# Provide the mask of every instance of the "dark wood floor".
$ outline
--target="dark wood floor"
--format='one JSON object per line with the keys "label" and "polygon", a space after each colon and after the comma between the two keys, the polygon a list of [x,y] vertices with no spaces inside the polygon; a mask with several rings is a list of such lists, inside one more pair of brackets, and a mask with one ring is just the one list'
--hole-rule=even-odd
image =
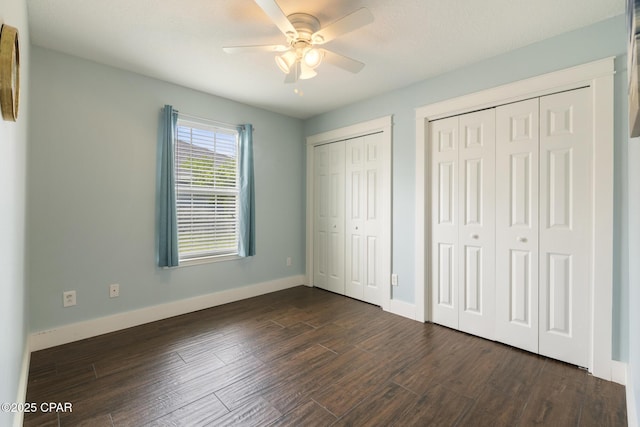
{"label": "dark wood floor", "polygon": [[622,386],[594,378],[578,368],[432,324],[423,324],[383,312],[380,308],[313,288],[298,287],[33,353],[30,368],[27,402],[72,402],[74,412],[25,414],[25,426],[118,426],[281,425],[304,426],[341,425],[417,426],[440,425],[479,426],[547,425],[552,426],[626,426],[625,392]]}

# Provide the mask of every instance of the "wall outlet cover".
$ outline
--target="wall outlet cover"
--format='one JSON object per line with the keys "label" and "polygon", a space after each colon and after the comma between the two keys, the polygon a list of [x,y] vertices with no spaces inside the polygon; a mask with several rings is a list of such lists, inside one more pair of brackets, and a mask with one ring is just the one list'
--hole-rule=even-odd
{"label": "wall outlet cover", "polygon": [[109,294],[110,298],[114,298],[119,297],[119,284],[112,284],[110,285],[109,286]]}
{"label": "wall outlet cover", "polygon": [[76,304],[76,291],[66,291],[64,292],[63,293],[63,307],[68,307],[77,305]]}
{"label": "wall outlet cover", "polygon": [[398,275],[396,274],[392,274],[391,277],[391,282],[392,286],[398,286]]}

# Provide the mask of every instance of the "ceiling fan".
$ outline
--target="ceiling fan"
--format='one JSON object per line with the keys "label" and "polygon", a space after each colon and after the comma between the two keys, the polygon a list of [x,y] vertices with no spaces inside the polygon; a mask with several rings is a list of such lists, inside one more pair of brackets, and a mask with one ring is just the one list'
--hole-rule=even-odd
{"label": "ceiling fan", "polygon": [[342,35],[360,28],[374,21],[373,16],[367,8],[361,8],[322,28],[317,18],[309,14],[303,13],[294,13],[286,16],[275,0],[254,0],[271,19],[274,23],[287,38],[286,44],[274,45],[232,46],[222,48],[227,53],[262,52],[273,52],[277,53],[275,60],[279,68],[286,74],[285,83],[293,83],[300,79],[308,79],[317,75],[316,69],[323,60],[353,73],[357,73],[364,67],[364,63],[329,50],[320,46]]}

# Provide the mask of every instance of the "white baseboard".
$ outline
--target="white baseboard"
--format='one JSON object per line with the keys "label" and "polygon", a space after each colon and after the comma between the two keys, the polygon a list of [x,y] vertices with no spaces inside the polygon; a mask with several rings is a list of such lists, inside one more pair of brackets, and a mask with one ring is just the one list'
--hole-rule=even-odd
{"label": "white baseboard", "polygon": [[414,320],[416,320],[416,308],[415,304],[408,303],[400,300],[391,299],[389,305],[389,312],[394,314]]}
{"label": "white baseboard", "polygon": [[631,374],[631,369],[628,364],[623,362],[612,360],[611,363],[611,381],[612,381],[625,386],[626,395],[627,417],[628,427],[638,427],[638,409],[636,406],[636,402],[634,386]]}
{"label": "white baseboard", "polygon": [[[30,347],[28,342],[26,342],[24,350],[19,382],[18,387],[17,394],[16,398],[14,402],[21,404],[26,402],[26,395],[27,391],[28,379],[30,360]],[[13,427],[19,427],[23,426],[23,421],[24,413],[21,411],[17,411],[14,416]]]}
{"label": "white baseboard", "polygon": [[631,370],[632,370],[631,366],[627,366],[626,374],[626,393],[627,413],[628,427],[639,427],[638,410],[639,409],[636,405],[637,400],[636,397],[636,393],[640,391],[640,390],[635,390],[633,378]]}
{"label": "white baseboard", "polygon": [[298,275],[233,289],[226,290],[191,298],[149,307],[62,326],[57,328],[33,333],[30,337],[30,351],[36,351],[112,332],[147,323],[204,309],[261,295],[305,284],[305,276]]}
{"label": "white baseboard", "polygon": [[611,363],[611,381],[615,382],[622,385],[626,385],[627,381],[627,364],[623,362],[612,360]]}

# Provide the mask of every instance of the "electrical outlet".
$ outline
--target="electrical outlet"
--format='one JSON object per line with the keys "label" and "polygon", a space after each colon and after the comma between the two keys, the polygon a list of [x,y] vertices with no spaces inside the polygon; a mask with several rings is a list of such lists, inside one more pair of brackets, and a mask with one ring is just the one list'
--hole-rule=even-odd
{"label": "electrical outlet", "polygon": [[291,257],[287,257],[286,260],[286,266],[292,266],[292,259]]}
{"label": "electrical outlet", "polygon": [[394,273],[394,274],[391,275],[391,285],[394,286],[398,286],[398,275]]}
{"label": "electrical outlet", "polygon": [[73,291],[67,291],[63,292],[63,307],[68,307],[77,305],[76,304],[76,292],[75,290]]}
{"label": "electrical outlet", "polygon": [[109,286],[109,294],[110,298],[114,298],[119,297],[119,284],[112,284],[110,285]]}

